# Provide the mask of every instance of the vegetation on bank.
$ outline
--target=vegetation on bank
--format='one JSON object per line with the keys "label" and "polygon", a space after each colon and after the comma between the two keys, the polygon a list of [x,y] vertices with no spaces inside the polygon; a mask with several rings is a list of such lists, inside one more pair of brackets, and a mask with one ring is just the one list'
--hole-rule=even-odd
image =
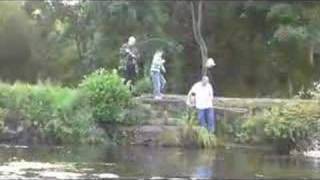
{"label": "vegetation on bank", "polygon": [[207,148],[216,147],[222,145],[227,142],[232,142],[244,144],[259,145],[268,145],[283,153],[288,153],[293,150],[302,151],[310,150],[314,148],[314,141],[320,137],[320,101],[318,101],[320,96],[320,83],[316,82],[310,89],[300,91],[296,97],[298,99],[309,99],[314,101],[297,101],[293,100],[273,105],[267,108],[257,109],[254,114],[232,114],[232,112],[227,112],[228,116],[226,119],[217,114],[216,115],[217,130],[215,135],[208,133],[206,129],[198,127],[198,120],[194,111],[189,112],[178,121],[181,131],[178,137],[180,145],[185,146],[189,145]]}
{"label": "vegetation on bank", "polygon": [[214,134],[210,132],[205,128],[199,126],[198,124],[198,120],[195,112],[188,110],[189,111],[186,116],[185,116],[181,119],[182,121],[180,122],[181,128],[180,139],[182,143],[183,146],[196,146],[204,148],[211,148],[215,147],[219,145],[218,142],[217,138]]}
{"label": "vegetation on bank", "polygon": [[[236,137],[239,142],[248,143],[269,143],[273,144],[281,150],[288,151],[293,149],[302,150],[306,150],[308,143],[314,135],[318,133],[319,129],[320,109],[320,105],[316,103],[294,103],[292,104],[287,104],[280,106],[275,106],[265,110],[251,117],[242,124],[236,133]],[[301,143],[304,145],[300,148]]]}
{"label": "vegetation on bank", "polygon": [[76,143],[89,142],[93,143],[103,141],[105,137],[97,124],[105,122],[112,123],[120,123],[124,121],[121,118],[122,109],[126,108],[130,103],[130,92],[127,86],[123,84],[122,79],[118,76],[116,71],[110,72],[103,69],[100,69],[84,78],[78,88],[71,88],[54,85],[49,82],[43,82],[33,85],[17,82],[13,84],[0,83],[1,132],[5,132],[5,124],[10,124],[13,115],[15,120],[21,120],[22,126],[26,131],[31,128],[34,131],[38,132],[40,137],[51,140],[55,143]]}
{"label": "vegetation on bank", "polygon": [[[35,131],[47,143],[48,139],[56,144],[63,143],[100,143],[110,138],[116,142],[121,138],[121,132],[116,130],[116,125],[134,125],[141,124],[148,120],[147,113],[153,109],[146,110],[140,105],[134,102],[128,86],[123,84],[123,80],[116,71],[108,71],[104,69],[99,69],[84,78],[77,88],[62,87],[48,82],[39,82],[33,85],[19,82],[12,84],[0,82],[0,130],[2,134],[6,132],[6,128],[11,121],[21,121],[24,131]],[[195,112],[189,110],[176,122],[179,127],[178,132],[161,135],[162,141],[182,146],[195,146],[207,148],[219,146],[224,139],[220,134],[227,134],[236,142],[256,144],[263,143],[273,144],[285,151],[294,149],[303,150],[310,144],[313,137],[317,136],[320,116],[320,104],[316,101],[312,102],[298,103],[293,102],[264,109],[251,116],[245,116],[243,120],[234,120],[230,123],[219,119],[217,123],[218,129],[215,135],[210,133],[205,129],[198,126]],[[320,86],[316,85],[308,91],[301,91],[298,97],[305,98],[318,99],[320,92]],[[139,86],[133,87],[142,92],[148,87],[148,81],[144,80]]]}
{"label": "vegetation on bank", "polygon": [[234,141],[242,143],[257,144],[268,144],[272,145],[281,151],[287,153],[291,150],[305,151],[313,148],[312,145],[314,138],[319,137],[320,121],[320,102],[318,101],[320,96],[320,88],[319,83],[314,83],[313,87],[307,90],[300,91],[296,98],[309,99],[315,100],[316,101],[296,102],[294,101],[272,106],[269,108],[262,109],[255,114],[250,116],[245,116],[224,127],[226,131],[225,132],[229,134]]}

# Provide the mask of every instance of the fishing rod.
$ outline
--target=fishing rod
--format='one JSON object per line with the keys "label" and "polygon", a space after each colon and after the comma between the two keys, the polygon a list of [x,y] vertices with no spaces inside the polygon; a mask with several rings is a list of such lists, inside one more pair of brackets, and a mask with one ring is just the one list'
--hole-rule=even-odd
{"label": "fishing rod", "polygon": [[[140,100],[141,100],[145,102],[156,102],[164,104],[169,103],[184,102],[184,104],[188,107],[193,108],[189,106],[188,106],[186,102],[187,101],[183,101],[180,99],[181,100],[175,99],[176,100],[170,99],[163,99],[155,101],[154,100],[151,96],[149,97],[138,97],[135,99]],[[250,111],[246,108],[236,107],[229,107],[225,106],[213,105],[213,108],[216,109],[221,110],[234,112],[239,113],[246,113]]]}
{"label": "fishing rod", "polygon": [[[136,43],[137,46],[140,46],[152,41],[155,41],[162,42],[170,46],[170,45],[175,44],[174,41],[169,40],[165,40],[162,38],[149,38],[145,40],[143,40],[141,41]],[[169,41],[171,42],[168,42]]]}
{"label": "fishing rod", "polygon": [[240,113],[246,113],[250,111],[246,108],[242,108],[232,107],[227,107],[217,106],[213,106],[214,109],[218,109],[226,111],[230,111]]}

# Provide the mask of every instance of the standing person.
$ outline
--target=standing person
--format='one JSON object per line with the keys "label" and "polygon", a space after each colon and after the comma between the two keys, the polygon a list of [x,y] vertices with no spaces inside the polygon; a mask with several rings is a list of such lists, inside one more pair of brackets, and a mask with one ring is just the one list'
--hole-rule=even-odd
{"label": "standing person", "polygon": [[136,45],[136,39],[134,36],[130,36],[127,43],[123,44],[121,48],[120,49],[120,64],[119,69],[124,77],[125,79],[125,83],[131,82],[129,83],[132,85],[133,85],[135,81],[139,71],[137,62],[139,57],[139,53],[138,50],[135,45]]}
{"label": "standing person", "polygon": [[165,61],[162,56],[163,55],[163,51],[161,50],[157,50],[154,55],[153,58],[150,70],[151,77],[153,84],[153,91],[154,99],[159,100],[163,98],[163,92],[165,87],[166,81],[164,77],[163,73],[166,73],[166,70],[164,66]]}
{"label": "standing person", "polygon": [[213,105],[213,98],[214,98],[212,85],[210,84],[208,76],[203,76],[201,81],[198,82],[193,85],[188,94],[187,100],[187,104],[190,106],[195,106],[195,107],[198,111],[198,117],[200,124],[200,126],[207,128],[210,132],[214,132],[215,130],[215,121]]}

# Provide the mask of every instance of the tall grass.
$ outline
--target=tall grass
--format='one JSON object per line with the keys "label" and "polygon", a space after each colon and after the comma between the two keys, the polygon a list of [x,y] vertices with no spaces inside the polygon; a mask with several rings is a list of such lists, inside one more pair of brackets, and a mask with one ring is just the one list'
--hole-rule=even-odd
{"label": "tall grass", "polygon": [[11,84],[0,82],[0,108],[12,113],[12,112],[22,115],[24,123],[35,128],[45,136],[52,138],[56,143],[75,143],[86,140],[89,135],[89,129],[95,126],[92,118],[92,108],[86,104],[86,97],[83,96],[79,90],[53,85],[49,83],[39,83],[34,85],[18,82]]}
{"label": "tall grass", "polygon": [[180,121],[181,129],[181,143],[187,146],[191,145],[193,146],[195,145],[199,147],[206,148],[212,148],[218,146],[218,142],[216,136],[211,132],[210,132],[205,128],[199,126],[198,123],[195,112],[191,109],[189,109],[187,113],[182,117]]}
{"label": "tall grass", "polygon": [[103,69],[99,69],[88,76],[85,76],[78,88],[70,88],[52,84],[49,81],[45,82],[40,81],[36,84],[32,84],[18,82],[11,84],[0,82],[0,109],[3,109],[11,113],[18,114],[27,126],[40,132],[41,135],[52,139],[57,143],[79,143],[88,141],[93,142],[101,142],[105,132],[98,128],[98,123],[127,123],[121,116],[126,108],[131,104],[131,94],[128,86],[124,85],[122,79],[116,71],[107,71]]}

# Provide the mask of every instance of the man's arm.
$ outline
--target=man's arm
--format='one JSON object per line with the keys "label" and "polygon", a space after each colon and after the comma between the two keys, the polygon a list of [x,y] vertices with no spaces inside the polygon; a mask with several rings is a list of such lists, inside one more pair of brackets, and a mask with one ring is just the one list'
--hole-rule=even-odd
{"label": "man's arm", "polygon": [[190,99],[191,101],[191,95],[194,94],[195,94],[195,83],[189,91],[187,97],[186,103],[189,107],[190,106],[192,105]]}
{"label": "man's arm", "polygon": [[164,73],[166,73],[166,70],[164,65],[165,61],[163,58],[161,61],[162,65],[161,63],[161,71]]}
{"label": "man's arm", "polygon": [[119,64],[118,69],[125,69],[126,57],[127,51],[126,53],[127,45],[125,44],[123,44],[120,48],[119,52],[120,56],[120,60]]}
{"label": "man's arm", "polygon": [[210,83],[210,89],[209,94],[210,92],[210,97],[213,101],[214,99],[214,91],[212,85]]}
{"label": "man's arm", "polygon": [[139,59],[141,55],[140,54],[139,49],[135,47],[134,49],[133,47],[133,53],[137,59]]}
{"label": "man's arm", "polygon": [[126,52],[127,50],[127,46],[128,45],[124,44],[120,47],[120,55],[124,56],[128,53]]}
{"label": "man's arm", "polygon": [[136,60],[134,60],[135,71],[137,75],[139,72],[139,68],[138,64]]}

